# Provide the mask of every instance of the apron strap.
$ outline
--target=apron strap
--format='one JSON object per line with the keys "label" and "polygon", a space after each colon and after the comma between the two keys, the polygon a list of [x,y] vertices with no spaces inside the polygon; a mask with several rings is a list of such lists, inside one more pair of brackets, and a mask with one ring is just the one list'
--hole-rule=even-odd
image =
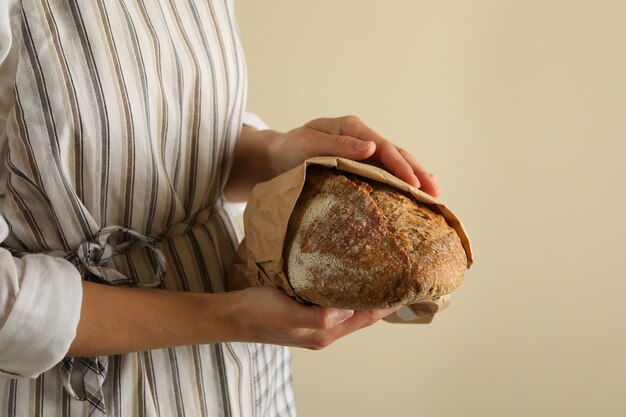
{"label": "apron strap", "polygon": [[[156,246],[156,240],[129,229],[118,226],[110,226],[102,229],[95,234],[93,241],[86,241],[79,245],[77,250],[64,257],[78,265],[82,264],[85,270],[85,279],[117,286],[155,287],[161,284],[164,277],[166,262],[164,256]],[[104,399],[103,386],[107,374],[108,356],[99,357],[65,358],[59,365],[61,380],[64,388],[73,399],[80,401],[87,401],[89,405],[89,417],[105,417],[107,413]],[[156,268],[153,281],[146,283],[141,283],[127,277],[115,269],[112,259],[116,255],[125,253],[136,247],[147,247],[155,262]],[[127,238],[119,244],[112,245],[108,242],[114,233],[118,233]]]}
{"label": "apron strap", "polygon": [[[143,235],[133,230],[119,226],[108,226],[97,232],[94,237],[94,241],[86,241],[79,245],[78,249],[66,257],[74,262],[82,265],[87,273],[87,278],[118,286],[156,287],[162,283],[164,277],[166,262],[164,256],[156,246],[156,240]],[[119,254],[125,253],[136,247],[147,247],[155,262],[156,268],[153,281],[146,283],[140,283],[127,277],[115,269],[111,258]],[[115,245],[110,245],[109,240],[114,233],[119,233],[129,239]]]}
{"label": "apron strap", "polygon": [[106,417],[107,414],[103,391],[103,385],[108,369],[108,357],[104,356],[100,357],[70,358],[64,358],[59,365],[61,380],[64,388],[69,395],[76,400],[81,401],[87,401],[89,404],[89,417]]}

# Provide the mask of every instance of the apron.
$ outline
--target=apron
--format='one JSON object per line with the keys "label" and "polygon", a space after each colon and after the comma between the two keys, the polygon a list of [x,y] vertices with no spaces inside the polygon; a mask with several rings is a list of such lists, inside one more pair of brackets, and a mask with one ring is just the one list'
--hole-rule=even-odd
{"label": "apron", "polygon": [[[11,232],[3,244],[15,253],[46,253],[72,261],[86,279],[111,285],[152,286],[173,290],[221,293],[238,241],[237,231],[223,208],[222,191],[230,169],[231,157],[240,129],[246,93],[245,64],[232,8],[232,1],[183,0],[22,0],[21,26],[15,34],[19,57],[14,104],[7,125],[9,179],[3,211]],[[0,379],[0,414],[10,416],[294,416],[288,349],[257,344],[225,343],[155,350],[108,357],[69,358],[35,379]]]}

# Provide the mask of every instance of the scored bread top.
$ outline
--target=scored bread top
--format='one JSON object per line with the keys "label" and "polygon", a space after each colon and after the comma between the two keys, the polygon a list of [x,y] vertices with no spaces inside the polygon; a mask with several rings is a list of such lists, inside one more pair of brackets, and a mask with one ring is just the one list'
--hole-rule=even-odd
{"label": "scored bread top", "polygon": [[425,205],[418,203],[392,187],[351,175],[347,176],[326,168],[314,167],[308,171],[305,185],[290,219],[284,248],[285,270],[292,288],[301,298],[318,305],[361,310],[366,309],[383,308],[437,298],[460,285],[466,265],[465,253],[456,232],[449,227],[441,215]]}
{"label": "scored bread top", "polygon": [[370,195],[384,214],[388,233],[397,239],[409,257],[411,264],[411,285],[406,291],[408,302],[417,302],[430,299],[434,299],[451,292],[460,285],[464,277],[464,273],[467,268],[467,258],[460,239],[455,230],[449,226],[443,216],[434,208],[414,200],[390,186],[372,181],[368,181],[373,189]]}

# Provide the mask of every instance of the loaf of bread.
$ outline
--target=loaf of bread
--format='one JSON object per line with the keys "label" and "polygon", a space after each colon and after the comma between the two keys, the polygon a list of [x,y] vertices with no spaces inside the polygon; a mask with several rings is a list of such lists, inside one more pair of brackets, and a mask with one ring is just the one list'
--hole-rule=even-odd
{"label": "loaf of bread", "polygon": [[461,284],[467,265],[466,253],[455,230],[448,225],[436,207],[417,202],[414,198],[388,185],[332,169],[321,167],[311,167],[308,172],[304,187],[289,221],[283,254],[285,271],[291,287],[299,297],[313,304],[324,306],[360,310],[384,308],[435,299],[452,291]]}

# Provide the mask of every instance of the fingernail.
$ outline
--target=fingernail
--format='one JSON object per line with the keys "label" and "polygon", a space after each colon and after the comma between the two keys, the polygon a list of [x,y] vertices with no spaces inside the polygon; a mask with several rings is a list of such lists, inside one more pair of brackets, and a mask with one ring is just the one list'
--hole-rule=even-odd
{"label": "fingernail", "polygon": [[338,310],[338,315],[339,323],[341,323],[347,320],[353,316],[354,315],[354,311],[352,310]]}
{"label": "fingernail", "polygon": [[369,148],[370,147],[372,142],[370,141],[364,141],[360,140],[356,143],[355,148],[355,150],[358,151],[363,151]]}

